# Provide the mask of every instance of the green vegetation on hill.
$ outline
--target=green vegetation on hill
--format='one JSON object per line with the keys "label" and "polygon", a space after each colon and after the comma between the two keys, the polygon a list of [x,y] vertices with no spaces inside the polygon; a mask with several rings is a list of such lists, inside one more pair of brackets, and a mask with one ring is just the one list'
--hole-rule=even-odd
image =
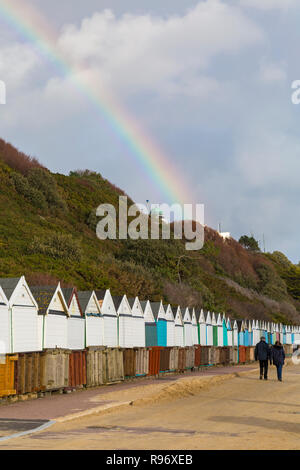
{"label": "green vegetation on hill", "polygon": [[51,173],[36,161],[18,151],[0,139],[0,276],[17,276],[23,274],[32,282],[37,284],[50,283],[60,280],[66,285],[74,285],[81,289],[110,288],[113,294],[138,295],[141,299],[162,300],[169,303],[200,307],[218,312],[223,311],[234,318],[251,318],[300,323],[300,267],[293,264],[281,253],[264,254],[256,250],[246,249],[234,239],[224,240],[213,229],[205,228],[205,244],[202,250],[195,252],[187,252],[182,240],[112,240],[100,241],[96,236],[95,229],[98,221],[95,210],[101,203],[111,203],[118,209],[118,197],[125,194],[99,174],[89,171],[72,171],[69,176]]}

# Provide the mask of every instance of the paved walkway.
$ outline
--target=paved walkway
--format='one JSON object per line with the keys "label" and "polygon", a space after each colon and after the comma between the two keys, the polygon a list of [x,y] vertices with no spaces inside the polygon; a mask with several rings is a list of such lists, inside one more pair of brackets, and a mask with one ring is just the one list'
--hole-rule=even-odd
{"label": "paved walkway", "polygon": [[[257,367],[255,364],[250,366],[218,367],[209,367],[199,371],[191,372],[190,371],[183,374],[170,374],[162,376],[158,379],[152,378],[140,378],[112,385],[80,390],[69,394],[52,394],[51,396],[38,399],[33,399],[0,406],[0,419],[13,419],[26,420],[30,419],[39,420],[53,420],[71,414],[82,412],[97,407],[115,402],[114,398],[109,399],[109,394],[118,391],[123,391],[138,387],[144,387],[162,382],[173,381],[177,378],[218,375],[230,374],[250,370]],[[105,398],[101,399],[104,394]]]}

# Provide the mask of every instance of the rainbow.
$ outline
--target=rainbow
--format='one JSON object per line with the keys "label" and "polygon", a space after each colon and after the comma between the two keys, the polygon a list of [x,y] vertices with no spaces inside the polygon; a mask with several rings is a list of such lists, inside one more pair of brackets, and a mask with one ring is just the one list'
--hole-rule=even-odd
{"label": "rainbow", "polygon": [[182,175],[175,167],[171,158],[168,158],[154,142],[141,128],[136,121],[122,105],[114,99],[112,95],[106,90],[101,89],[98,82],[82,68],[74,67],[67,58],[62,55],[58,49],[57,44],[58,36],[38,10],[28,5],[24,5],[24,0],[0,0],[0,16],[21,35],[25,40],[30,42],[39,52],[58,67],[65,78],[70,79],[76,87],[95,107],[101,118],[105,120],[115,134],[126,146],[135,163],[139,165],[153,184],[159,189],[166,199],[164,203],[195,203],[192,193]]}

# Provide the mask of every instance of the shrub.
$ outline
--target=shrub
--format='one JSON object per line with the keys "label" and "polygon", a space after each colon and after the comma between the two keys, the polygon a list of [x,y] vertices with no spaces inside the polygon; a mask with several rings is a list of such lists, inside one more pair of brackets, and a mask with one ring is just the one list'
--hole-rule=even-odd
{"label": "shrub", "polygon": [[259,245],[257,241],[253,236],[249,237],[246,235],[240,237],[239,242],[245,249],[256,252],[260,251]]}
{"label": "shrub", "polygon": [[43,194],[37,189],[31,186],[28,181],[27,178],[17,173],[13,173],[11,177],[17,192],[24,197],[35,207],[43,210],[47,208],[47,203],[45,198]]}
{"label": "shrub", "polygon": [[38,190],[43,194],[49,206],[54,208],[66,210],[67,208],[65,201],[62,198],[59,193],[57,184],[55,180],[52,176],[48,171],[41,168],[34,168],[28,172],[28,180],[31,185]]}
{"label": "shrub", "polygon": [[96,231],[96,228],[99,220],[97,216],[96,215],[96,210],[92,210],[88,216],[87,218],[87,222],[86,222],[88,226],[91,230]]}
{"label": "shrub", "polygon": [[10,144],[5,142],[4,140],[0,139],[0,155],[3,161],[11,168],[25,175],[27,174],[30,169],[35,168],[44,168],[38,161],[37,159],[29,156],[19,151],[14,147]]}
{"label": "shrub", "polygon": [[42,240],[38,237],[34,237],[34,238],[29,248],[29,253],[34,254],[40,254],[49,256],[55,259],[63,259],[67,261],[71,261],[80,262],[82,254],[81,249],[79,242],[70,235],[55,233],[49,236],[44,240]]}

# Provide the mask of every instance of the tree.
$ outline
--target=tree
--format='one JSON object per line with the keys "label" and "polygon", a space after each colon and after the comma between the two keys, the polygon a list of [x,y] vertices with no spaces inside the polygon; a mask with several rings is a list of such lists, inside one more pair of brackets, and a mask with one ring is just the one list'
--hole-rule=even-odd
{"label": "tree", "polygon": [[249,237],[246,235],[244,235],[240,237],[239,242],[244,248],[250,251],[255,251],[253,252],[260,251],[260,249],[258,243],[253,236]]}

